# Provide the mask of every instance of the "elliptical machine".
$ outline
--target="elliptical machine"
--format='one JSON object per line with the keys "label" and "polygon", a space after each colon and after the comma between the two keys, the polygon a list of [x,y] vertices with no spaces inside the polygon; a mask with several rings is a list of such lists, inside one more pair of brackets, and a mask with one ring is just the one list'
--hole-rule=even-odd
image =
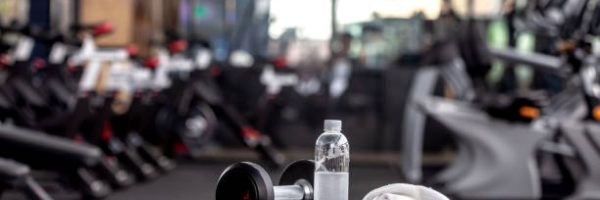
{"label": "elliptical machine", "polygon": [[[581,99],[564,97],[577,97],[578,88],[577,83],[579,67],[576,63],[538,54],[529,54],[523,55],[510,51],[493,50],[490,54],[494,57],[516,63],[525,64],[540,70],[560,74],[574,70],[575,72],[568,80],[572,85],[560,94],[555,96],[549,103],[528,97],[510,97],[494,95],[485,96],[478,92],[474,103],[463,103],[428,97],[424,94],[418,98],[414,112],[423,111],[428,116],[444,125],[459,137],[459,156],[448,169],[439,176],[436,180],[448,183],[446,188],[448,192],[464,198],[540,198],[542,194],[537,168],[533,154],[539,149],[564,156],[573,156],[575,151],[569,146],[548,142],[548,138],[556,134],[558,127],[557,121],[575,118],[580,113]],[[421,137],[406,140],[405,147],[411,150],[404,152],[412,155],[405,156],[404,170],[408,177],[416,181],[420,179],[420,169],[415,170],[414,166],[420,167],[420,160],[414,163],[414,157],[421,157],[412,153],[420,151],[420,146],[413,148],[411,142],[418,144],[422,141]],[[480,52],[471,47],[472,52]],[[471,36],[470,39],[479,37]],[[414,135],[409,132],[404,134]]]}

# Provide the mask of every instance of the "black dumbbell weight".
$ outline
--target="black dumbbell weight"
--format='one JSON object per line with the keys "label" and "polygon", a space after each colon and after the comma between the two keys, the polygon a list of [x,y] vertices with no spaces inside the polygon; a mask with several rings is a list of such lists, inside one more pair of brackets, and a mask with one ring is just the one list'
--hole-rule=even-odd
{"label": "black dumbbell weight", "polygon": [[315,165],[313,161],[307,160],[303,160],[292,163],[285,169],[281,177],[279,186],[274,186],[268,173],[259,165],[249,162],[243,162],[234,164],[228,167],[221,175],[218,182],[216,193],[216,200],[279,200],[283,199],[288,200],[313,200],[313,185]]}

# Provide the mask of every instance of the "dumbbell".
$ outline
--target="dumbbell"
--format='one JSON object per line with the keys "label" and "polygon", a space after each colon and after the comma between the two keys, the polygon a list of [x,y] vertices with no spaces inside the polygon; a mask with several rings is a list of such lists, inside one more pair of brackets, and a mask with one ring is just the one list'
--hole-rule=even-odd
{"label": "dumbbell", "polygon": [[315,163],[310,160],[302,160],[293,163],[286,167],[280,178],[279,186],[274,186],[268,173],[259,165],[249,162],[243,162],[234,164],[225,169],[219,178],[216,193],[216,200],[313,200],[313,187]]}

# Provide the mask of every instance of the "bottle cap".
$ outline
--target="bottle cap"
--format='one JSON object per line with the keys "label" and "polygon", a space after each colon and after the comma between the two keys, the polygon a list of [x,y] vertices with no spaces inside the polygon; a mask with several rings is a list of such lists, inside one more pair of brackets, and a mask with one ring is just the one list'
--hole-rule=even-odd
{"label": "bottle cap", "polygon": [[342,121],[340,120],[333,120],[329,119],[324,121],[324,130],[327,131],[341,131],[342,125]]}

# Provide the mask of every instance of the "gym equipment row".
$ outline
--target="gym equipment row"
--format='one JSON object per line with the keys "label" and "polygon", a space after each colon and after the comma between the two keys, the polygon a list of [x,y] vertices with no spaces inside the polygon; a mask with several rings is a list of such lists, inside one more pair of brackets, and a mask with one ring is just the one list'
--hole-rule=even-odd
{"label": "gym equipment row", "polygon": [[[257,152],[270,167],[279,167],[285,159],[271,144],[270,138],[259,131],[232,105],[226,101],[216,82],[218,71],[242,65],[247,66],[256,65],[261,67],[261,77],[269,91],[268,95],[275,95],[281,87],[294,83],[297,79],[287,71],[275,68],[268,60],[255,62],[251,56],[241,53],[232,53],[230,61],[221,63],[213,61],[210,53],[205,49],[199,49],[192,55],[187,54],[187,42],[175,34],[170,34],[166,43],[155,43],[153,57],[139,58],[135,45],[125,48],[98,48],[94,40],[112,31],[112,26],[106,23],[73,25],[69,33],[61,33],[32,26],[14,24],[7,27],[0,27],[1,80],[0,89],[1,116],[0,133],[0,156],[11,160],[1,163],[7,178],[3,190],[21,189],[33,199],[50,199],[58,194],[46,194],[29,174],[30,169],[61,175],[51,180],[51,184],[63,187],[68,191],[80,194],[84,198],[97,199],[106,197],[114,190],[130,187],[137,182],[150,181],[175,168],[173,158],[188,156],[196,148],[200,148],[216,134],[231,133],[245,146]],[[49,49],[48,58],[39,57],[34,53],[41,48]]]}

